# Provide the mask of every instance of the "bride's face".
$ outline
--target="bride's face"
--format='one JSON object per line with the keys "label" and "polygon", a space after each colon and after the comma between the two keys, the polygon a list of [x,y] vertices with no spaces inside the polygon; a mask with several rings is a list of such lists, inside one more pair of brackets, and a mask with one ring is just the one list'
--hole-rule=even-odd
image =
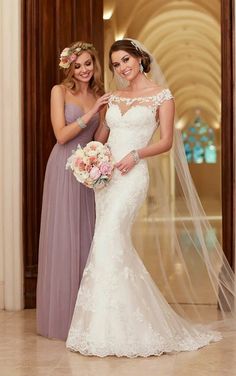
{"label": "bride's face", "polygon": [[136,78],[139,73],[140,75],[139,63],[140,63],[139,59],[131,55],[128,52],[121,50],[112,53],[111,58],[114,71],[121,77],[127,79],[125,80],[131,81]]}
{"label": "bride's face", "polygon": [[74,77],[78,80],[85,83],[89,82],[92,77],[94,73],[94,66],[92,58],[90,54],[86,51],[79,56],[78,57],[75,62]]}

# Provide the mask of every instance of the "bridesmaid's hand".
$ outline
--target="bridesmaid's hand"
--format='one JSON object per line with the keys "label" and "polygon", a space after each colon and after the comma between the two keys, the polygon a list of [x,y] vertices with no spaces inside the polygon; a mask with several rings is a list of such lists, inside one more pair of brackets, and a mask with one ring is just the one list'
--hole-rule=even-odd
{"label": "bridesmaid's hand", "polygon": [[131,153],[129,153],[121,160],[117,163],[115,165],[116,169],[117,167],[121,173],[121,175],[125,175],[126,174],[134,167],[135,163],[134,159]]}
{"label": "bridesmaid's hand", "polygon": [[109,92],[105,94],[97,99],[92,109],[90,110],[94,113],[92,114],[95,114],[101,110],[105,105],[107,105],[108,102],[111,95],[111,93]]}

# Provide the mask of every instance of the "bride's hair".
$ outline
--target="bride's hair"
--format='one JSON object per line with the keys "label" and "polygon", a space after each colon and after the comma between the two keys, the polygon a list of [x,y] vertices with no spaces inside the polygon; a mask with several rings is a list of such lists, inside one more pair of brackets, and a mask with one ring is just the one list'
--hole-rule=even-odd
{"label": "bride's hair", "polygon": [[112,44],[110,48],[109,55],[109,68],[113,73],[114,69],[112,63],[112,54],[117,51],[124,51],[137,58],[141,58],[141,63],[143,67],[143,71],[147,74],[150,70],[151,58],[149,54],[138,47],[138,46],[134,41],[127,39],[121,39],[123,40],[118,40]]}
{"label": "bride's hair", "polygon": [[72,44],[64,50],[69,50],[69,59],[72,54],[75,59],[71,59],[68,67],[64,67],[65,78],[61,83],[74,94],[77,94],[80,90],[80,83],[74,76],[75,63],[78,56],[79,56],[85,51],[89,53],[92,59],[94,67],[94,72],[93,76],[90,80],[89,85],[95,95],[100,95],[104,94],[104,87],[102,82],[102,78],[101,67],[96,49],[90,44],[83,42],[79,41]]}

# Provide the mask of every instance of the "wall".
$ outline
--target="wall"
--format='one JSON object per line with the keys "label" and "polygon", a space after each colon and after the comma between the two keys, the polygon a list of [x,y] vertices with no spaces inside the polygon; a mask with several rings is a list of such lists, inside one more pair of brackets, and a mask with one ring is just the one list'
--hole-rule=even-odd
{"label": "wall", "polygon": [[[236,50],[236,37],[235,39],[236,31],[236,7],[234,3],[234,55],[233,53],[234,59],[234,131],[235,129],[234,138],[235,144],[234,151],[236,151],[236,87],[235,83],[236,71],[236,60],[235,56]],[[234,179],[234,213],[236,213],[236,186],[235,181]],[[234,178],[235,180],[236,179],[236,155],[234,155],[234,166],[235,170]],[[236,220],[234,221],[235,225],[234,234],[234,238],[236,238]],[[236,256],[235,258],[235,272],[236,270]],[[235,249],[235,256],[236,254],[236,248]],[[236,242],[235,245],[236,246]]]}

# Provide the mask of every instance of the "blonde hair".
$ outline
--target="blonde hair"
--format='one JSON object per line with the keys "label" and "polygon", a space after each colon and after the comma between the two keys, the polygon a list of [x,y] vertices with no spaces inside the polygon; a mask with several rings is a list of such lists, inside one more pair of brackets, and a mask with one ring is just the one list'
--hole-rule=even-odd
{"label": "blonde hair", "polygon": [[63,85],[74,94],[77,94],[80,90],[80,84],[78,80],[74,76],[75,62],[78,56],[79,56],[85,51],[89,53],[92,59],[94,67],[94,73],[92,77],[89,82],[89,86],[96,96],[104,94],[104,86],[102,80],[102,76],[101,67],[96,49],[90,44],[85,42],[79,41],[70,45],[67,49],[68,57],[76,55],[76,59],[72,60],[68,68],[64,68],[65,79],[62,81],[62,85]]}

